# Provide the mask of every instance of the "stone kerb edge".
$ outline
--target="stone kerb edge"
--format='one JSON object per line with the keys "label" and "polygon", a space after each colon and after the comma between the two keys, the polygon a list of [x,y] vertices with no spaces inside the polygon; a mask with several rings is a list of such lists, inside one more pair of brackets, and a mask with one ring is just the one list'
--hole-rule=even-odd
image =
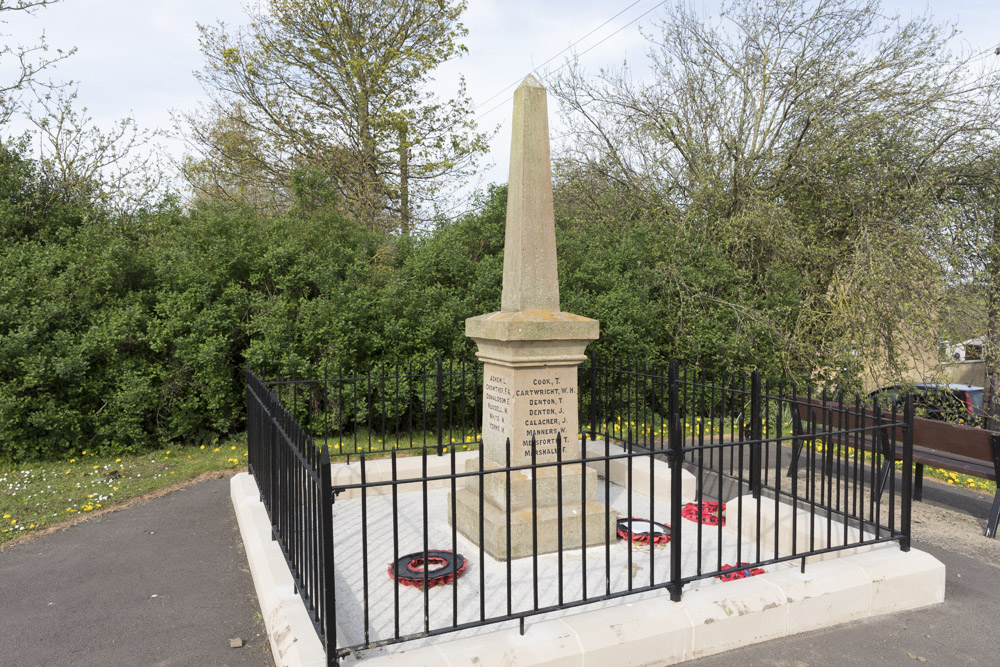
{"label": "stone kerb edge", "polygon": [[278,543],[271,540],[271,525],[252,476],[244,472],[231,477],[230,494],[276,667],[325,667],[327,663],[325,651],[314,629],[304,604],[294,589],[294,582]]}

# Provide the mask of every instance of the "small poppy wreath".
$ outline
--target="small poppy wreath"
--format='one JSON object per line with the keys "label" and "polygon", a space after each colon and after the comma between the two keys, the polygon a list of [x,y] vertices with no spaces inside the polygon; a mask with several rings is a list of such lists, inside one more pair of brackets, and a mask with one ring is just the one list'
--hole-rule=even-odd
{"label": "small poppy wreath", "polygon": [[616,531],[619,538],[630,541],[635,544],[647,544],[662,545],[668,543],[671,538],[671,530],[669,525],[636,517],[618,518]]}
{"label": "small poppy wreath", "polygon": [[720,525],[725,526],[725,503],[720,504],[716,502],[706,501],[699,504],[693,503],[687,503],[682,510],[681,515],[688,520],[708,525]]}
{"label": "small poppy wreath", "polygon": [[[761,568],[746,568],[725,574],[717,575],[718,578],[725,582],[759,575],[765,573],[765,570]],[[734,566],[727,563],[723,565],[722,569],[724,570],[732,568]],[[750,565],[748,564],[750,563],[743,562],[739,563],[741,567]]]}
{"label": "small poppy wreath", "polygon": [[425,553],[420,552],[404,555],[388,566],[388,575],[402,585],[422,588],[426,577],[428,588],[451,583],[461,576],[467,568],[468,562],[466,558],[449,550],[429,550]]}

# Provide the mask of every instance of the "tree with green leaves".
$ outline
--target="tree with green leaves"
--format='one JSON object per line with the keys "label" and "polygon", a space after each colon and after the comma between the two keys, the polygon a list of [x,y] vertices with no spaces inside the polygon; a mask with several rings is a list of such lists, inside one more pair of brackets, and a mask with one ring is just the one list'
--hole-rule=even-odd
{"label": "tree with green leaves", "polygon": [[212,101],[207,110],[187,117],[190,136],[199,153],[186,167],[193,185],[228,196],[239,190],[284,192],[298,169],[320,170],[338,190],[346,207],[372,227],[408,233],[421,203],[461,174],[485,148],[484,136],[476,132],[463,82],[453,98],[442,103],[426,90],[432,73],[440,64],[466,51],[459,40],[467,33],[459,19],[467,4],[464,0],[270,0],[249,12],[250,24],[233,32],[223,25],[201,27],[201,47],[207,63],[199,76]]}

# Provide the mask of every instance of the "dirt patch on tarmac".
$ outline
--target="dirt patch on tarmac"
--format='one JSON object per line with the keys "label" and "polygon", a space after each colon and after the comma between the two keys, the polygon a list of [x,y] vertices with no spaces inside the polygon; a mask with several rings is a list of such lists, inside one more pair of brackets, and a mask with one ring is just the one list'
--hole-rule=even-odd
{"label": "dirt patch on tarmac", "polygon": [[[933,501],[912,503],[912,536],[914,541],[926,543],[976,560],[1000,568],[1000,539],[984,537],[984,533],[989,510],[988,502],[981,515],[973,515],[964,510],[951,508]],[[985,495],[972,491],[962,490],[967,494]],[[931,483],[925,481],[925,490]],[[992,501],[991,496],[985,496],[987,500]]]}
{"label": "dirt patch on tarmac", "polygon": [[[1000,568],[1000,539],[985,537],[984,533],[994,495],[943,483],[925,477],[923,500],[913,502],[911,506],[911,534],[915,546],[924,543]],[[853,493],[860,491],[859,503],[865,507],[870,507],[870,488],[839,485],[840,498],[853,498]],[[805,499],[809,482],[809,472],[801,470],[798,476],[799,486],[797,490]],[[888,522],[889,510],[888,491],[882,496],[881,509],[881,519],[883,526]],[[901,482],[897,477],[896,496],[893,510],[896,515],[898,525]],[[832,492],[817,479],[814,490],[819,498]],[[838,490],[835,486],[830,502],[833,507],[840,507],[836,500]]]}

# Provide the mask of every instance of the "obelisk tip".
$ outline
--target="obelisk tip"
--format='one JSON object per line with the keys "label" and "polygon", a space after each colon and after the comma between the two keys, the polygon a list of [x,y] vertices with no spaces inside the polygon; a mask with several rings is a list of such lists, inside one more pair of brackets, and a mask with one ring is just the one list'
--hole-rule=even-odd
{"label": "obelisk tip", "polygon": [[541,82],[532,74],[528,74],[523,80],[519,86],[520,87],[525,87],[527,86],[541,88],[545,89]]}

